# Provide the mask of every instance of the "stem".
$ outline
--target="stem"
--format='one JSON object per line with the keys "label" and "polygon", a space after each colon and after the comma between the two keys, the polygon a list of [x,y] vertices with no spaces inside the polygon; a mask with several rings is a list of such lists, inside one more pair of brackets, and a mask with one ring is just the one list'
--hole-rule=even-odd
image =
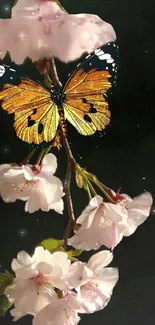
{"label": "stem", "polygon": [[89,187],[87,183],[87,188],[86,188],[89,200],[93,199],[92,198],[91,192]]}
{"label": "stem", "polygon": [[[69,145],[68,141],[65,135],[64,134],[62,124],[60,119],[60,124],[59,124],[62,141],[66,153],[67,159],[67,168],[65,181],[64,186],[64,191],[66,195],[67,204],[68,208],[69,218],[68,224],[65,231],[64,236],[64,246],[66,249],[67,245],[67,240],[69,237],[71,233],[75,223],[75,218],[74,213],[73,206],[70,189],[71,177],[73,167],[74,169],[75,164],[75,160],[72,154],[71,149]],[[62,86],[60,80],[59,80],[55,64],[54,58],[53,57],[50,61],[50,69],[49,71],[53,86],[57,87],[61,87]]]}
{"label": "stem", "polygon": [[36,163],[37,165],[41,165],[40,164],[45,154],[47,149],[42,149]]}
{"label": "stem", "polygon": [[115,203],[115,202],[112,198],[107,192],[105,189],[103,184],[97,180],[92,180],[92,181],[100,190],[110,202]]}
{"label": "stem", "polygon": [[96,196],[97,194],[93,186],[89,180],[87,180],[88,184],[89,187],[93,195]]}
{"label": "stem", "polygon": [[64,184],[64,191],[66,195],[67,205],[68,206],[69,218],[68,224],[64,234],[64,246],[68,245],[67,244],[67,240],[69,237],[71,233],[75,223],[75,219],[73,206],[71,194],[70,189],[71,178],[72,172],[73,167],[74,169],[75,164],[75,160],[73,156],[67,139],[64,135],[62,126],[60,121],[60,129],[63,145],[66,152],[67,160],[67,169],[66,176]]}
{"label": "stem", "polygon": [[50,67],[49,72],[52,82],[53,86],[56,87],[62,87],[62,85],[59,79],[56,68],[55,62],[53,56],[50,60]]}

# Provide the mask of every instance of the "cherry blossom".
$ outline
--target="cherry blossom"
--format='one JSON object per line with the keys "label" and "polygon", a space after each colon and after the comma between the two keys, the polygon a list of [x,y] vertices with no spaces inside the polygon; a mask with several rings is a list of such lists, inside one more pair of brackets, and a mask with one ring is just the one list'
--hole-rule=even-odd
{"label": "cherry blossom", "polygon": [[104,202],[101,196],[97,195],[92,199],[81,215],[76,221],[79,229],[75,231],[75,235],[68,240],[68,244],[76,248],[86,250],[97,249],[101,246],[104,245],[109,248],[113,249],[122,240],[123,236],[128,236],[134,233],[138,226],[142,224],[147,218],[149,216],[152,203],[152,197],[150,193],[146,192],[132,199],[125,194],[119,195],[115,197],[116,204],[107,202]]}
{"label": "cherry blossom", "polygon": [[117,268],[107,268],[106,266],[111,262],[113,258],[113,254],[108,251],[102,251],[96,254],[95,254],[89,259],[88,263],[83,263],[79,261],[73,263],[70,268],[69,273],[69,285],[77,290],[79,299],[82,301],[82,305],[84,309],[85,309],[87,313],[92,313],[105,307],[109,301],[111,297],[113,289],[118,279],[118,272]]}
{"label": "cherry blossom", "polygon": [[14,202],[18,199],[26,201],[25,207],[25,211],[31,213],[36,211],[40,209],[44,211],[48,211],[53,208],[57,213],[62,213],[63,209],[63,202],[62,198],[64,194],[63,191],[63,187],[62,183],[59,178],[53,176],[57,168],[57,160],[55,156],[50,153],[43,158],[41,165],[23,165],[21,166],[13,164],[4,164],[0,165],[0,194],[5,202]]}
{"label": "cherry blossom", "polygon": [[56,252],[52,254],[48,251],[41,247],[37,247],[32,257],[24,251],[18,252],[17,259],[13,259],[12,264],[12,268],[16,276],[13,284],[6,288],[5,293],[8,297],[10,302],[14,304],[15,309],[13,309],[11,313],[15,318],[16,320],[25,315],[30,314],[34,315],[42,309],[57,297],[57,296],[53,288],[57,288],[63,290],[69,290],[69,287],[67,283],[67,276],[69,268],[71,263],[69,259],[67,254],[63,252]]}
{"label": "cherry blossom", "polygon": [[59,298],[54,300],[44,308],[35,316],[33,321],[33,325],[62,325],[76,325],[80,321],[80,317],[78,316],[78,312],[83,313],[84,311],[82,307],[81,306],[81,301],[79,301],[76,294],[72,292],[73,293],[65,293]]}
{"label": "cherry blossom", "polygon": [[85,53],[90,53],[106,43],[116,40],[116,35],[112,26],[96,15],[86,14],[69,14],[61,9],[55,1],[39,0],[25,0],[23,1],[18,1],[12,10],[12,15],[11,19],[0,19],[0,58],[3,59],[7,51],[9,51],[13,61],[18,64],[22,64],[27,57],[31,58],[34,61],[45,58],[49,59],[54,56],[65,62],[75,60]]}

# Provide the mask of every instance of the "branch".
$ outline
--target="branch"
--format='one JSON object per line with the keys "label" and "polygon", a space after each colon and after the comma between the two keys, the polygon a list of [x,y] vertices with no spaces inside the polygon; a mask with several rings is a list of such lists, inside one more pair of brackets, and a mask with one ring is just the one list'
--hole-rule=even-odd
{"label": "branch", "polygon": [[53,56],[50,60],[50,65],[49,72],[52,82],[53,86],[56,87],[62,87],[62,85],[59,79],[56,68],[55,62]]}
{"label": "branch", "polygon": [[62,136],[63,145],[66,152],[67,160],[67,169],[66,176],[64,184],[64,191],[66,195],[67,204],[68,208],[69,216],[69,221],[66,229],[64,235],[64,243],[66,247],[67,240],[71,234],[71,232],[74,226],[75,222],[75,218],[74,213],[73,206],[70,189],[71,177],[72,171],[75,166],[75,160],[73,156],[67,139],[64,135],[62,126],[60,121],[61,138]]}
{"label": "branch", "polygon": [[[64,191],[66,195],[67,204],[68,208],[69,218],[68,224],[65,231],[64,236],[64,247],[68,246],[67,245],[67,240],[69,237],[72,231],[73,227],[75,223],[75,218],[74,213],[73,206],[70,189],[71,177],[73,167],[74,169],[75,164],[75,160],[72,154],[71,149],[69,145],[68,141],[63,131],[61,120],[60,119],[60,124],[59,124],[62,141],[66,153],[67,159],[67,169],[65,181],[64,186]],[[54,58],[53,57],[50,61],[50,69],[49,71],[53,86],[57,87],[61,87],[62,86],[60,80],[59,80],[55,64]]]}

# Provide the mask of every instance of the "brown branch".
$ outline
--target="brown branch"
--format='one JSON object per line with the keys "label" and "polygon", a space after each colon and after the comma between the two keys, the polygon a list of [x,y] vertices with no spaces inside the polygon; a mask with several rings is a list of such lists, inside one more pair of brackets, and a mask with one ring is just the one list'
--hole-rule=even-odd
{"label": "brown branch", "polygon": [[50,60],[50,65],[49,72],[52,82],[53,86],[56,87],[62,87],[62,85],[59,79],[56,68],[55,62],[53,56]]}
{"label": "brown branch", "polygon": [[63,129],[60,121],[60,127],[62,140],[64,148],[66,152],[67,160],[67,169],[66,176],[64,184],[64,191],[66,195],[67,204],[68,208],[69,218],[68,224],[64,234],[64,246],[66,246],[67,242],[67,240],[71,234],[71,232],[73,228],[75,223],[75,219],[73,205],[71,196],[70,187],[72,171],[75,166],[75,160],[72,154],[68,141],[63,132]]}
{"label": "brown branch", "polygon": [[[61,120],[59,125],[62,142],[66,153],[67,159],[67,169],[66,176],[64,184],[64,191],[66,195],[66,199],[68,208],[69,218],[68,224],[65,231],[64,236],[64,246],[66,249],[67,244],[67,240],[71,234],[71,232],[75,223],[75,218],[74,213],[72,200],[71,196],[70,187],[72,171],[75,165],[75,160],[73,156],[67,139],[64,133],[62,125]],[[58,77],[54,59],[53,57],[50,61],[50,71],[49,69],[51,79],[54,87],[61,87],[61,83]]]}

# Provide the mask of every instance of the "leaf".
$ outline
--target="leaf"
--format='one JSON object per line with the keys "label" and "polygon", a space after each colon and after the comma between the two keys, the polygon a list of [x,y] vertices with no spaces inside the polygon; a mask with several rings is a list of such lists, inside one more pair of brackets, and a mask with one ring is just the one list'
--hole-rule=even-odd
{"label": "leaf", "polygon": [[0,296],[4,294],[4,289],[5,291],[6,287],[12,284],[14,278],[12,274],[7,270],[5,270],[4,273],[0,273]]}
{"label": "leaf", "polygon": [[42,246],[46,249],[52,253],[56,252],[57,251],[65,251],[63,247],[64,241],[65,240],[60,240],[52,238],[49,238],[44,240],[39,244]]}
{"label": "leaf", "polygon": [[1,296],[0,299],[0,317],[3,317],[7,311],[11,306],[13,304],[11,304],[6,296]]}
{"label": "leaf", "polygon": [[76,169],[76,177],[75,175],[77,186],[80,188],[84,187],[83,186],[83,178],[81,172],[80,173],[78,169]]}
{"label": "leaf", "polygon": [[69,259],[72,261],[74,261],[72,262],[79,260],[75,257],[80,255],[82,255],[80,254],[84,251],[80,250],[69,250],[71,251],[66,251],[67,254]]}

